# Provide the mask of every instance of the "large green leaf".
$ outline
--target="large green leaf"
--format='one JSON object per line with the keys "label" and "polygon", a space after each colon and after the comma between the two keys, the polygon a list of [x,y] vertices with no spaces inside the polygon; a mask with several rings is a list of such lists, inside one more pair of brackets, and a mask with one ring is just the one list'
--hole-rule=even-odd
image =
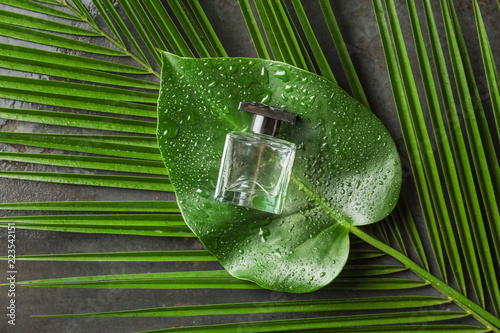
{"label": "large green leaf", "polygon": [[[264,287],[282,291],[299,292],[313,291],[327,284],[339,274],[346,262],[349,251],[349,229],[354,225],[364,225],[379,221],[390,213],[398,198],[401,182],[401,172],[398,153],[390,136],[382,124],[370,111],[331,82],[316,75],[279,62],[240,58],[221,58],[203,59],[181,58],[165,52],[163,58],[162,84],[158,106],[159,110],[158,140],[161,151],[175,189],[180,207],[186,222],[205,245],[232,275],[253,281]],[[287,198],[282,215],[276,215],[217,202],[213,199],[226,133],[235,130],[240,131],[248,129],[252,116],[237,109],[240,101],[255,101],[277,106],[284,106],[300,117],[296,125],[282,124],[280,138],[296,143],[298,147]]]}

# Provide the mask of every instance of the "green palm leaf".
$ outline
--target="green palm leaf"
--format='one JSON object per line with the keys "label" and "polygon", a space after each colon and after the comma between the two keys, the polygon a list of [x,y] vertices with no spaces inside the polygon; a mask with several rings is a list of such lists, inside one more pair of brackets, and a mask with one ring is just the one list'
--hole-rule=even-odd
{"label": "green palm leaf", "polygon": [[[181,56],[226,56],[235,53],[226,37],[232,33],[216,22],[226,17],[222,4],[187,0],[161,2],[149,0],[93,0],[91,4],[78,0],[0,0],[0,119],[0,177],[25,180],[2,180],[2,238],[8,240],[8,228],[17,228],[19,269],[42,264],[55,270],[92,261],[123,265],[129,263],[145,269],[138,273],[127,268],[70,274],[60,278],[40,273],[23,275],[17,286],[83,288],[83,298],[92,288],[143,292],[166,289],[178,296],[195,289],[182,307],[172,302],[133,303],[128,307],[97,306],[88,312],[73,307],[66,311],[68,317],[98,317],[101,324],[109,317],[149,317],[220,316],[213,320],[182,321],[186,327],[175,327],[174,322],[162,322],[159,327],[137,319],[135,326],[116,326],[116,330],[196,331],[259,332],[279,331],[380,332],[500,332],[500,295],[498,279],[500,248],[499,220],[500,171],[496,149],[498,145],[499,76],[495,58],[499,40],[485,14],[498,21],[498,6],[473,0],[471,6],[455,8],[452,1],[442,0],[439,5],[423,0],[423,9],[408,0],[409,20],[402,13],[404,7],[391,1],[374,0],[374,13],[346,21],[346,15],[363,11],[352,2],[304,1],[238,1],[236,28],[247,29],[258,56],[287,62],[338,82],[385,121],[394,137],[403,136],[402,155],[409,156],[412,176],[406,180],[402,198],[393,214],[373,228],[351,228],[351,242],[354,247],[342,276],[319,292],[286,300],[286,294],[269,294],[252,283],[231,277],[204,251],[182,219],[173,197],[167,170],[163,168],[154,133],[156,126],[156,104],[160,63],[159,50],[167,50]],[[53,254],[21,241],[22,237],[43,237],[45,230],[75,232],[81,235],[55,233],[54,239],[90,240],[104,250],[66,249]],[[365,71],[373,71],[386,78],[386,69],[375,59],[380,39],[383,44],[396,107],[382,103]],[[40,189],[28,180],[85,185],[90,193],[68,186],[60,200],[91,193],[77,201],[60,201],[42,192],[23,196],[24,185]],[[463,32],[477,27],[477,44],[465,43]],[[478,68],[484,68],[487,97],[480,92]],[[22,323],[27,330],[47,323],[34,318]],[[83,318],[72,318],[71,324],[87,329]],[[475,22],[474,28],[459,20],[466,15]],[[339,61],[328,52],[334,45],[339,52]],[[401,122],[401,130],[390,119],[397,114]],[[437,143],[437,155],[432,149],[433,132]],[[30,313],[51,312],[45,306]],[[28,294],[37,295],[37,289],[25,289]],[[230,292],[246,292],[244,299]],[[209,299],[210,295],[218,295],[219,303]],[[350,22],[359,20],[354,28],[349,31]],[[113,248],[125,240],[129,246]],[[412,51],[409,41],[415,41],[416,52]],[[496,121],[496,127],[487,125],[489,119]],[[435,87],[434,77],[438,77],[439,93]],[[442,18],[445,32],[437,27]],[[422,75],[423,92],[417,82]],[[371,58],[368,66],[359,60]],[[425,47],[430,43],[432,59]],[[135,188],[129,192],[112,189]],[[447,49],[440,43],[447,37]],[[19,210],[31,211],[22,217]],[[24,309],[37,309],[35,303]],[[65,154],[50,154],[59,149]],[[344,75],[337,67],[343,65]]]}

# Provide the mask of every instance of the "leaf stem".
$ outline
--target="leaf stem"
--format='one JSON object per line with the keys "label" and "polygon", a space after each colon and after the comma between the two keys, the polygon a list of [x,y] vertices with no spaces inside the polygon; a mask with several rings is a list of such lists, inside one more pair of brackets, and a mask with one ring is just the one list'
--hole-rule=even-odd
{"label": "leaf stem", "polygon": [[153,74],[159,78],[161,77],[160,72],[156,71],[148,64],[143,61],[138,57],[130,51],[123,45],[117,41],[111,36],[103,30],[96,24],[90,21],[86,16],[71,5],[65,0],[62,0],[63,5],[65,6],[77,15],[84,22],[88,24],[103,36],[124,52],[124,55],[132,58],[133,59],[144,68],[148,70],[150,74]]}
{"label": "leaf stem", "polygon": [[432,285],[437,290],[452,300],[452,301],[474,317],[478,321],[487,326],[487,328],[495,332],[500,332],[500,320],[445,283],[440,280],[414,262],[406,256],[398,251],[383,243],[369,235],[357,227],[351,225],[349,228],[350,232],[357,236],[369,244],[393,257],[411,270],[422,279]]}

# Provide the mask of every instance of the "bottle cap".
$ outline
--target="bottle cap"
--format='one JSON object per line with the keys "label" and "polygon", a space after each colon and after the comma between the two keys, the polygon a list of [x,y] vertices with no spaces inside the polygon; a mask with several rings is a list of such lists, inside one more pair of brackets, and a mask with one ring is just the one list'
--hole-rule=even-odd
{"label": "bottle cap", "polygon": [[296,122],[297,116],[294,114],[284,109],[273,107],[265,104],[254,102],[240,102],[239,109],[250,113],[254,114],[250,130],[255,133],[264,134],[272,136],[277,136],[281,122],[284,121],[292,124]]}

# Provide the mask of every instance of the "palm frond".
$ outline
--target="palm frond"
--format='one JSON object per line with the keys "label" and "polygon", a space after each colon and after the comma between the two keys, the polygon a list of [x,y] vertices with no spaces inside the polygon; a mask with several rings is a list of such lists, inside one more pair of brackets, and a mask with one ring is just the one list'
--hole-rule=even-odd
{"label": "palm frond", "polygon": [[[500,175],[497,152],[499,128],[499,77],[495,59],[495,35],[483,18],[487,4],[475,1],[465,14],[475,18],[478,39],[492,110],[479,93],[477,78],[461,29],[471,29],[461,25],[453,1],[441,0],[438,7],[425,0],[422,8],[407,0],[409,21],[405,21],[394,1],[373,0],[376,22],[371,15],[361,19],[378,26],[400,125],[390,129],[395,136],[402,135],[411,169],[399,205],[393,214],[374,228],[350,228],[353,249],[347,266],[339,278],[316,294],[299,296],[289,301],[276,301],[255,284],[233,278],[219,266],[208,266],[215,258],[202,248],[182,219],[176,201],[158,201],[161,194],[173,190],[162,163],[155,136],[159,69],[161,60],[157,50],[169,50],[180,56],[197,57],[227,56],[231,50],[225,50],[216,33],[230,33],[216,27],[212,4],[190,0],[160,2],[149,0],[93,0],[90,5],[79,0],[0,0],[1,119],[12,122],[45,124],[46,133],[21,133],[8,126],[0,131],[0,140],[8,150],[0,153],[2,164],[0,177],[71,184],[99,186],[145,190],[141,196],[125,201],[50,201],[18,203],[14,198],[0,207],[8,216],[0,218],[2,230],[15,226],[23,236],[43,230],[88,233],[120,239],[166,240],[173,250],[146,251],[131,245],[121,252],[57,253],[51,255],[25,254],[18,258],[23,264],[56,261],[60,264],[84,262],[170,263],[180,266],[157,273],[120,273],[56,278],[34,276],[16,285],[32,287],[141,290],[202,291],[201,297],[212,290],[228,300],[217,304],[207,299],[190,299],[185,306],[167,306],[109,311],[101,307],[89,313],[72,313],[53,317],[72,317],[77,326],[81,317],[172,317],[226,315],[220,320],[176,329],[169,322],[154,332],[187,331],[267,332],[271,331],[388,332],[500,332],[500,294],[497,275],[500,255],[499,207]],[[259,58],[285,61],[343,84],[341,70],[334,67],[322,34],[330,38],[338,53],[352,95],[387,121],[395,112],[381,113],[373,94],[367,94],[366,79],[356,73],[363,64],[349,55],[356,40],[343,41],[340,4],[327,2],[238,0],[243,20]],[[435,17],[443,17],[449,59],[444,53]],[[21,163],[47,168],[51,171],[11,171]],[[404,27],[412,29],[415,53],[407,46]],[[248,290],[245,299],[233,302],[230,290]],[[425,17],[428,39],[422,34],[420,18]],[[496,132],[487,125],[491,113],[496,122]],[[432,63],[425,47],[428,40],[432,50]],[[323,19],[324,31],[318,30],[317,17]],[[416,81],[421,76],[425,100]],[[23,147],[23,153],[13,153],[11,147]],[[64,155],[50,153],[53,149],[66,151]],[[19,216],[20,210],[29,210],[31,215]],[[407,205],[404,197],[418,197]],[[433,151],[432,137],[436,140],[437,154]],[[427,296],[414,296],[415,289]],[[438,78],[440,95],[433,79]],[[376,74],[386,76],[385,68]],[[306,319],[301,312],[312,312]],[[450,63],[454,77],[447,71]]]}

